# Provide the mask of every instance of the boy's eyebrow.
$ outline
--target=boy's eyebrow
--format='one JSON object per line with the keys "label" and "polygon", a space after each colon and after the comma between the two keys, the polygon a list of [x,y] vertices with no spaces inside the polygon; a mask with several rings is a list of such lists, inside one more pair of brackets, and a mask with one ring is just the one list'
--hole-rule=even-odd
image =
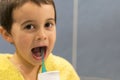
{"label": "boy's eyebrow", "polygon": [[54,20],[55,22],[55,19],[54,18],[50,18],[46,20]]}
{"label": "boy's eyebrow", "polygon": [[21,24],[23,25],[27,23],[35,21],[33,20],[28,20],[24,22]]}

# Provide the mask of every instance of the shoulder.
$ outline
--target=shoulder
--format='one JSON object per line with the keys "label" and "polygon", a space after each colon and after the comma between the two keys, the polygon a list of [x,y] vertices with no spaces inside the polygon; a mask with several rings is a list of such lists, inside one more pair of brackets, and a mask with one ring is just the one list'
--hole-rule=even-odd
{"label": "shoulder", "polygon": [[[10,57],[11,59],[12,55],[13,54],[6,54],[8,53],[4,54],[0,53],[0,80],[15,80],[15,78],[18,80],[20,79],[18,79],[20,75],[19,74],[19,73],[9,60]],[[18,77],[18,78],[17,79],[17,77]]]}
{"label": "shoulder", "polygon": [[[5,54],[0,53],[0,64],[6,64],[9,62],[9,58],[12,57],[12,54],[3,53]],[[2,66],[3,65],[1,65],[1,66]]]}
{"label": "shoulder", "polygon": [[49,63],[51,66],[51,62],[54,67],[62,69],[62,70],[67,67],[72,67],[72,65],[65,59],[59,56],[57,56],[52,54],[51,53],[46,61],[48,65]]}
{"label": "shoulder", "polygon": [[52,68],[53,68],[60,71],[60,74],[62,79],[60,80],[80,80],[80,79],[78,75],[73,67],[70,62],[69,62],[65,59],[61,57],[51,54],[48,59],[49,59],[49,62],[50,60],[49,67],[52,63]]}
{"label": "shoulder", "polygon": [[8,57],[9,59],[10,54],[4,54],[0,53],[0,75],[1,75],[0,79],[2,79],[6,77],[5,75],[6,75],[10,72],[8,72],[10,67]]}
{"label": "shoulder", "polygon": [[2,71],[2,73],[6,73],[6,71],[8,71],[11,66],[9,59],[12,55],[10,54],[1,54],[0,52],[0,76]]}
{"label": "shoulder", "polygon": [[70,69],[73,68],[69,61],[68,61],[64,58],[59,56],[53,55],[53,60],[55,65],[57,65],[63,69],[61,70],[68,68],[66,69]]}
{"label": "shoulder", "polygon": [[8,53],[4,54],[0,53],[0,70],[6,68],[9,64],[9,62],[10,64],[9,59],[12,55],[10,54],[6,54]]}

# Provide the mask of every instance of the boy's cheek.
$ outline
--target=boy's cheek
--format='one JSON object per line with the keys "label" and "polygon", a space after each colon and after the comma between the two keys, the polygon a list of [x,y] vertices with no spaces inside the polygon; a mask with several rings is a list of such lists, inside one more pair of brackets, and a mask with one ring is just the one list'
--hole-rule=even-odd
{"label": "boy's cheek", "polygon": [[18,40],[17,43],[19,46],[23,47],[27,47],[27,45],[31,44],[28,42],[30,42],[29,38],[25,37],[20,37],[16,40]]}

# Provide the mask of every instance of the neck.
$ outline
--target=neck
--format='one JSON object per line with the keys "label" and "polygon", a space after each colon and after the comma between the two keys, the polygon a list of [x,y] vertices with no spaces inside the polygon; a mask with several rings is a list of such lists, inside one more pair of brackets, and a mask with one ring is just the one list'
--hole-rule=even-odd
{"label": "neck", "polygon": [[[26,80],[37,80],[38,70],[39,72],[40,66],[35,66],[31,64],[25,63],[24,61],[20,61],[17,57],[16,59],[16,55],[14,55],[10,60],[16,67],[21,73],[25,79]],[[34,74],[34,75],[33,76],[33,74]]]}

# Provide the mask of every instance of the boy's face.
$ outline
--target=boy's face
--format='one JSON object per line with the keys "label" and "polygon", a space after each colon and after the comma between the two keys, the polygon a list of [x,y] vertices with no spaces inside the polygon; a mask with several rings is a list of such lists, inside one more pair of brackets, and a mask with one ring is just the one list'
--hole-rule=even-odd
{"label": "boy's face", "polygon": [[16,48],[16,52],[18,60],[25,61],[23,62],[28,62],[33,65],[40,65],[42,59],[40,55],[41,54],[40,51],[41,48],[39,47],[45,47],[45,60],[51,52],[54,46],[54,45],[56,38],[56,29],[55,18],[55,14],[53,6],[51,5],[41,4],[43,5],[39,6],[31,2],[29,2],[23,5],[23,6],[18,8],[13,11],[13,20],[14,20],[11,31],[11,37],[12,41]]}

